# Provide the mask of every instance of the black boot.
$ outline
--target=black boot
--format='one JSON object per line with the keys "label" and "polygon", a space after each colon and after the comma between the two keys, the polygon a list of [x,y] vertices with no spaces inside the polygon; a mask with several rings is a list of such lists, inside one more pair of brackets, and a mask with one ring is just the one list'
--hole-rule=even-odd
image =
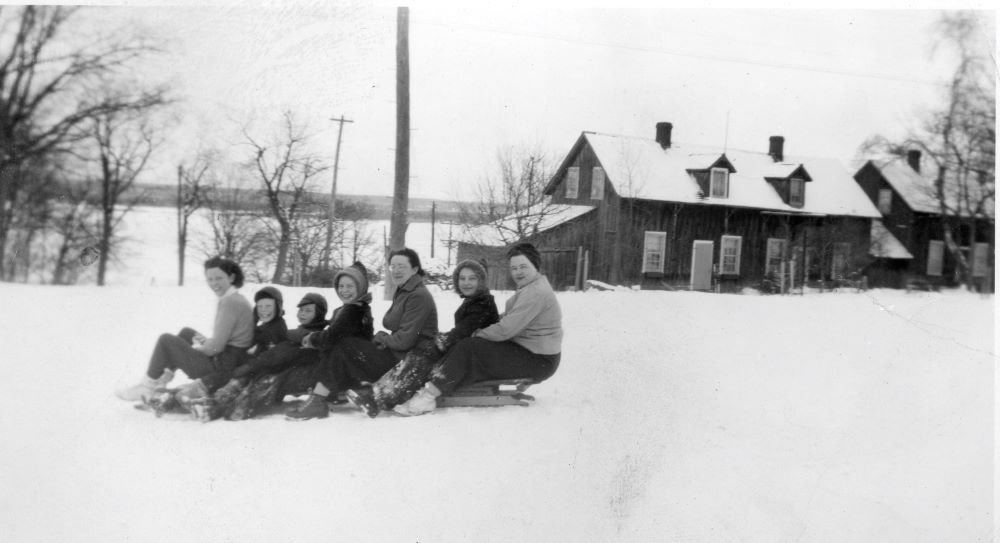
{"label": "black boot", "polygon": [[329,416],[329,409],[325,397],[317,394],[311,394],[307,400],[298,408],[293,410],[286,414],[286,419],[291,420],[308,420],[316,418],[325,418]]}
{"label": "black boot", "polygon": [[371,387],[363,387],[361,388],[348,390],[346,394],[348,400],[355,406],[362,410],[371,418],[376,418],[380,411],[376,401]]}

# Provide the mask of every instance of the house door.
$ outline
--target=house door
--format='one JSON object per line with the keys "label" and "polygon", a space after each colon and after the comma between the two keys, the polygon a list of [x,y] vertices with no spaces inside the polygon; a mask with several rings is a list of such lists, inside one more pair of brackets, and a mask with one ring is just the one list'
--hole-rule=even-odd
{"label": "house door", "polygon": [[714,241],[694,240],[693,247],[691,273],[691,290],[711,290],[712,286],[712,271],[714,247]]}

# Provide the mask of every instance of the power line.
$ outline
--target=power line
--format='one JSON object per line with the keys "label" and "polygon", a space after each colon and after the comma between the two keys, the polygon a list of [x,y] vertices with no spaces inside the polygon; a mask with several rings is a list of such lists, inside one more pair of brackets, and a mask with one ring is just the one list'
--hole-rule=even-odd
{"label": "power line", "polygon": [[425,20],[415,22],[416,24],[468,30],[474,30],[498,34],[590,45],[636,51],[647,52],[697,59],[751,65],[781,69],[884,80],[935,86],[944,86],[948,83],[927,79],[890,75],[856,70],[840,70],[816,67],[802,64],[760,61],[738,57],[690,52],[659,47],[636,45],[606,41],[589,40],[536,32],[521,32],[480,25],[457,25]]}

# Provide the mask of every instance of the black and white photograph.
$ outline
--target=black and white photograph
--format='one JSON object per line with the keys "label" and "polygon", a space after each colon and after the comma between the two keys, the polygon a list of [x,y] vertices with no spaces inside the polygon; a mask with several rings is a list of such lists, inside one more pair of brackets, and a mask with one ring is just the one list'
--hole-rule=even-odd
{"label": "black and white photograph", "polygon": [[405,4],[350,0],[0,5],[0,383],[0,541],[234,542],[238,541],[828,543],[987,542],[997,540],[995,223],[997,12],[993,4],[896,2],[798,5],[428,1]]}

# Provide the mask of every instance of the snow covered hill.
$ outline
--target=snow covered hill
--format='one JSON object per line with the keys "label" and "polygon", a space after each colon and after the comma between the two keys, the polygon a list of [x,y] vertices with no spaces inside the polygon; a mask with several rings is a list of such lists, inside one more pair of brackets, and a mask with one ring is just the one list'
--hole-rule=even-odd
{"label": "snow covered hill", "polygon": [[[560,292],[566,332],[562,366],[551,380],[532,389],[538,401],[530,408],[449,408],[420,418],[383,417],[373,420],[347,408],[325,420],[292,423],[280,417],[202,424],[178,417],[157,419],[112,396],[114,387],[139,378],[157,335],[189,324],[208,330],[214,302],[207,287],[194,283],[188,286],[50,287],[1,284],[4,394],[0,394],[0,539],[7,541],[328,541],[777,542],[965,542],[993,540],[994,299],[956,292],[913,294],[891,291],[774,297],[668,292]],[[450,326],[457,296],[436,293],[442,329]],[[282,288],[289,306],[307,289]],[[373,309],[379,320],[389,304],[379,300]]]}

